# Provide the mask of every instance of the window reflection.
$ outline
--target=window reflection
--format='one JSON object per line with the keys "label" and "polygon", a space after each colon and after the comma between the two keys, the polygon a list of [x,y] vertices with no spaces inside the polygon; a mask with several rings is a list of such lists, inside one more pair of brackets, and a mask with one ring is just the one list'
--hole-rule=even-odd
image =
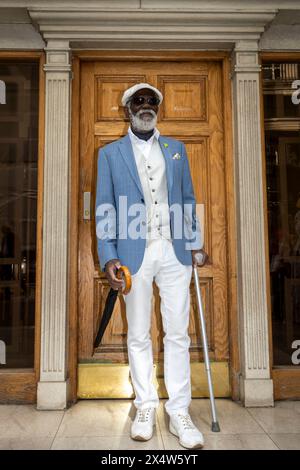
{"label": "window reflection", "polygon": [[38,64],[29,62],[23,63],[0,62],[0,79],[5,85],[6,94],[4,103],[0,104],[0,263],[0,341],[4,342],[6,352],[5,363],[0,366],[10,368],[33,367],[34,355],[35,288],[36,231],[37,207],[37,165],[38,143]]}
{"label": "window reflection", "polygon": [[293,91],[292,84],[294,80],[299,79],[299,64],[268,64],[263,66],[264,82],[264,95],[266,162],[268,213],[269,245],[271,288],[272,316],[273,346],[273,359],[274,365],[288,365],[292,367],[293,341],[300,339],[300,131],[300,105],[293,104],[291,99]]}

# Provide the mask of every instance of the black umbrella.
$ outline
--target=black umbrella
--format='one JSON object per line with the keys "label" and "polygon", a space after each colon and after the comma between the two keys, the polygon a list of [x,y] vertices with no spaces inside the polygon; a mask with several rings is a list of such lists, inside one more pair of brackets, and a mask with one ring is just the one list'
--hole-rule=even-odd
{"label": "black umbrella", "polygon": [[[108,324],[113,312],[114,307],[119,291],[115,289],[111,288],[109,292],[106,300],[105,305],[100,324],[94,343],[94,348],[98,347],[101,341]],[[124,283],[124,287],[123,287],[122,291],[124,295],[128,294],[131,288],[131,278],[129,269],[125,266],[121,266],[117,271],[116,275],[119,279],[123,279]]]}

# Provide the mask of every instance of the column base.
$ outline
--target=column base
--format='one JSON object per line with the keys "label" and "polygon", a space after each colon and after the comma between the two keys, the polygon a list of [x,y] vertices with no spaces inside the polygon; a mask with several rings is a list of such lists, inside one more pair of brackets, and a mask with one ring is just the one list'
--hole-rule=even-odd
{"label": "column base", "polygon": [[37,410],[62,410],[67,408],[68,398],[69,380],[62,382],[39,382],[37,389]]}
{"label": "column base", "polygon": [[273,407],[274,405],[273,380],[269,379],[241,379],[241,398],[244,403],[244,407]]}

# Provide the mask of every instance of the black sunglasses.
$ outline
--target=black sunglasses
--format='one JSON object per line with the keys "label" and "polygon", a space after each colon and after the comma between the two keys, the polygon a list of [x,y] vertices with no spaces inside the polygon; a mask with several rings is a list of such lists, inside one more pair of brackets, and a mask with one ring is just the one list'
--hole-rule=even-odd
{"label": "black sunglasses", "polygon": [[132,103],[137,106],[140,106],[146,103],[152,106],[156,106],[159,105],[160,100],[156,97],[146,97],[148,98],[141,96],[136,96],[131,99]]}

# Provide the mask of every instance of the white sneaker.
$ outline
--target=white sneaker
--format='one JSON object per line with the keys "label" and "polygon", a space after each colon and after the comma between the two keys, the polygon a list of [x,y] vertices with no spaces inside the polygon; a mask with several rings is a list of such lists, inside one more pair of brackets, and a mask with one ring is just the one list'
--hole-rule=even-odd
{"label": "white sneaker", "polygon": [[155,407],[149,407],[151,408],[138,409],[133,423],[131,427],[131,438],[135,440],[144,441],[151,439],[153,432],[153,427],[155,424]]}
{"label": "white sneaker", "polygon": [[197,428],[192,421],[190,415],[187,413],[182,413],[178,412],[171,415],[170,418],[169,429],[171,433],[179,437],[179,443],[184,447],[188,449],[193,449],[202,448],[204,444],[204,439],[202,434]]}

